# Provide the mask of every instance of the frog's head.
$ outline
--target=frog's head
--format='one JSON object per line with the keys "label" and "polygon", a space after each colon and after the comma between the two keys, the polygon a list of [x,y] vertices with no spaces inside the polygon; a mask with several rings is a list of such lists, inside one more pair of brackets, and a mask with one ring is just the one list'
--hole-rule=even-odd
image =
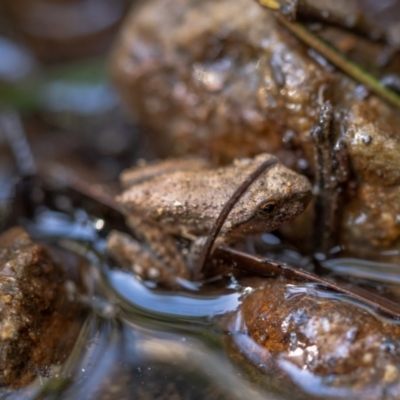
{"label": "frog's head", "polygon": [[305,210],[312,196],[310,183],[306,177],[295,172],[278,163],[268,170],[263,173],[249,188],[236,205],[228,218],[226,229],[228,235],[236,236],[253,235],[272,231],[279,227],[281,224],[294,218]]}

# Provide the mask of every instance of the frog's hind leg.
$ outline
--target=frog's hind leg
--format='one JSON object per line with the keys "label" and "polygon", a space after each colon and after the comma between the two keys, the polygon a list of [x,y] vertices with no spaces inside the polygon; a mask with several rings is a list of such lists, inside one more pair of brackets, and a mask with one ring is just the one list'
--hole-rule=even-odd
{"label": "frog's hind leg", "polygon": [[135,235],[145,243],[151,253],[167,268],[173,271],[176,277],[187,279],[191,278],[190,272],[174,239],[166,229],[161,224],[134,214],[130,214],[126,220],[128,225]]}
{"label": "frog's hind leg", "polygon": [[157,282],[164,286],[171,287],[179,286],[177,280],[177,276],[175,272],[156,257],[141,243],[128,234],[113,230],[110,233],[107,238],[107,247],[113,257],[122,267],[132,271],[138,276],[144,280],[149,280]]}

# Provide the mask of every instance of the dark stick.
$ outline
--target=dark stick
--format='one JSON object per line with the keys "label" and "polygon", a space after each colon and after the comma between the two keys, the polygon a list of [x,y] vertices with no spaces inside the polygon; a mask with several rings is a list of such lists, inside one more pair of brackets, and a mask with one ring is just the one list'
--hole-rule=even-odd
{"label": "dark stick", "polygon": [[337,182],[334,178],[332,154],[332,150],[334,141],[333,122],[333,107],[331,103],[327,101],[321,107],[317,124],[312,130],[310,135],[313,143],[315,172],[315,185],[317,189],[314,208],[315,212],[314,221],[314,252],[327,254],[337,241],[337,232],[334,232],[334,228],[331,216],[335,205],[336,197]]}
{"label": "dark stick", "polygon": [[227,247],[219,247],[216,251],[216,257],[226,263],[232,264],[233,268],[240,270],[239,264],[246,265],[246,271],[250,271],[262,276],[275,277],[284,277],[288,279],[292,279],[301,282],[311,282],[319,284],[329,289],[352,297],[396,319],[400,319],[400,304],[368,291],[360,287],[346,283],[337,283],[333,281],[287,264],[249,254]]}
{"label": "dark stick", "polygon": [[342,138],[336,139],[334,109],[330,102],[326,101],[320,107],[318,122],[311,132],[314,154],[315,176],[315,186],[317,190],[315,198],[314,235],[314,253],[328,254],[330,249],[339,243],[340,231],[340,224],[347,186],[350,178],[350,166],[345,142]]}
{"label": "dark stick", "polygon": [[216,239],[227,217],[237,202],[255,180],[264,172],[273,166],[279,161],[275,158],[272,158],[265,161],[251,174],[245,180],[236,190],[224,206],[215,222],[211,231],[208,236],[205,244],[203,248],[199,263],[199,267],[196,272],[195,275],[204,270],[207,262],[209,258]]}

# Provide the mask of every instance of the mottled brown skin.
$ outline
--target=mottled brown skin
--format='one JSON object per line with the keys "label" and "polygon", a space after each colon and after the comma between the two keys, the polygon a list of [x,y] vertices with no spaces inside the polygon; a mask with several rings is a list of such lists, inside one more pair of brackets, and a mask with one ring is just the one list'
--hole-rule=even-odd
{"label": "mottled brown skin", "polygon": [[[202,236],[208,234],[222,209],[239,185],[263,162],[275,156],[263,153],[252,159],[241,159],[226,167],[212,168],[204,168],[200,170],[182,170],[160,175],[127,189],[118,199],[129,210],[161,223],[174,233],[184,236]],[[266,171],[253,183],[235,206],[229,215],[220,233],[228,240],[244,236],[258,234],[274,230],[284,222],[292,219],[303,211],[311,198],[311,188],[308,179],[278,163],[270,169]],[[273,204],[274,210],[270,212],[262,211],[266,204]]]}
{"label": "mottled brown skin", "polygon": [[[127,220],[133,231],[147,243],[147,249],[140,253],[138,243],[113,232],[108,239],[108,246],[115,257],[122,265],[129,266],[138,274],[148,278],[156,279],[170,286],[174,281],[174,275],[186,278],[191,277],[181,255],[177,257],[171,255],[180,253],[171,240],[170,234],[190,239],[193,243],[186,261],[192,269],[197,268],[198,256],[204,242],[204,237],[209,234],[222,209],[239,185],[247,179],[264,161],[275,157],[265,153],[251,159],[241,159],[226,167],[213,168],[198,159],[176,160],[180,170],[174,169],[172,159],[141,168],[146,180],[141,179],[140,169],[128,170],[122,174],[122,183],[134,183],[117,198],[126,208],[128,216]],[[244,237],[274,230],[286,221],[292,219],[305,209],[311,197],[311,187],[308,179],[277,163],[253,182],[229,214],[221,230],[219,242],[232,243]],[[168,273],[159,269],[160,260],[168,266]],[[152,252],[156,257],[152,263]],[[166,172],[162,173],[164,165]],[[155,224],[160,228],[155,230]]]}

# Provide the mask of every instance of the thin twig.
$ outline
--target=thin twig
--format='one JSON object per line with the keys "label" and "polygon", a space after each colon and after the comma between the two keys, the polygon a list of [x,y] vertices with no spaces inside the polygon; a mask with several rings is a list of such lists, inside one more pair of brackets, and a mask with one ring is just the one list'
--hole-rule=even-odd
{"label": "thin twig", "polygon": [[368,305],[379,311],[400,320],[400,304],[368,291],[360,287],[344,283],[338,283],[290,265],[269,259],[262,258],[227,247],[219,247],[216,251],[215,257],[237,269],[243,270],[239,265],[245,265],[246,271],[252,272],[261,275],[272,277],[283,277],[301,282],[311,282],[322,285],[326,288],[342,294],[347,295]]}
{"label": "thin twig", "polygon": [[270,158],[262,163],[253,173],[248,176],[245,180],[236,190],[224,206],[219,215],[213,226],[212,230],[208,236],[201,255],[200,259],[198,272],[204,271],[209,258],[216,239],[221,229],[229,214],[235,205],[241,197],[246,191],[253,182],[264,172],[276,164],[278,160],[275,158]]}
{"label": "thin twig", "polygon": [[286,18],[281,15],[275,15],[279,22],[283,25],[299,39],[319,53],[335,66],[340,69],[353,79],[368,87],[373,92],[393,105],[400,108],[400,97],[393,91],[389,90],[373,77],[356,64],[348,60],[340,53],[306,28],[303,24],[289,22]]}
{"label": "thin twig", "polygon": [[292,22],[310,21],[311,22],[316,21],[346,29],[352,33],[360,34],[375,41],[380,40],[390,44],[392,35],[386,30],[367,18],[360,12],[356,1],[342,2],[339,8],[336,0],[326,0],[322,1],[316,0],[256,0],[260,5],[274,11],[278,11],[282,15]]}

